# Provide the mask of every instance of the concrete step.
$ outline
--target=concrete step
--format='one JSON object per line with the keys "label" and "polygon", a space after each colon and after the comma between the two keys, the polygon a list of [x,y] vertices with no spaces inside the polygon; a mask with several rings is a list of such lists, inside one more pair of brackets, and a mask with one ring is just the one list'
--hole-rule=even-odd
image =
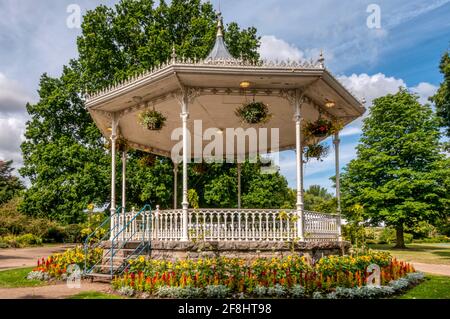
{"label": "concrete step", "polygon": [[92,280],[97,279],[104,281],[110,281],[113,277],[114,276],[110,274],[98,273],[87,273],[89,274],[85,274],[85,276],[92,279]]}

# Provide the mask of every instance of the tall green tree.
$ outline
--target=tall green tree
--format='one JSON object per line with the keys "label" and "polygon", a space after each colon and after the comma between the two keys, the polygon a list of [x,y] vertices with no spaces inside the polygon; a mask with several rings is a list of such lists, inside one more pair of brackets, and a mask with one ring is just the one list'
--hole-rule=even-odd
{"label": "tall green tree", "polygon": [[318,185],[311,185],[304,193],[304,199],[303,197],[304,206],[305,210],[315,211],[319,212],[330,213],[336,213],[337,206],[337,202],[332,194],[328,193],[327,189]]}
{"label": "tall green tree", "polygon": [[362,206],[364,219],[374,224],[378,224],[382,222],[395,228],[397,233],[396,247],[404,247],[403,233],[405,226],[411,227],[420,221],[426,221],[433,222],[445,215],[449,208],[449,196],[450,190],[448,186],[449,167],[445,164],[444,156],[440,152],[438,121],[429,105],[421,105],[418,101],[418,97],[401,88],[398,93],[385,96],[374,100],[369,116],[363,122],[363,132],[357,150],[357,158],[351,161],[347,166],[341,180],[344,209],[347,218],[352,219],[353,206]]}
{"label": "tall green tree", "polygon": [[[24,142],[21,146],[25,164],[19,173],[30,179],[31,187],[26,191],[20,210],[32,216],[46,216],[68,223],[78,222],[84,218],[83,211],[90,202],[100,207],[108,205],[110,184],[110,157],[105,146],[106,140],[102,137],[85,108],[84,93],[100,89],[140,71],[147,70],[169,59],[174,45],[178,55],[188,58],[204,58],[213,46],[216,32],[216,16],[211,3],[198,0],[172,0],[169,4],[162,0],[158,4],[150,0],[122,0],[113,7],[101,5],[85,14],[81,34],[77,40],[79,57],[69,62],[58,79],[45,74],[41,77],[39,89],[39,103],[26,105],[31,120],[27,122]],[[157,157],[153,165],[142,165],[142,158],[147,155],[138,151],[131,151],[128,166],[128,203],[139,206],[143,203],[161,204],[162,208],[171,206],[173,182],[170,161]],[[237,24],[232,22],[224,29],[224,37],[232,54],[250,59],[258,58],[259,39],[254,28],[241,29]],[[216,176],[222,176],[223,172],[219,170]],[[120,186],[120,173],[116,181]]]}
{"label": "tall green tree", "polygon": [[11,166],[13,162],[12,160],[8,161],[4,161],[0,160],[0,205],[7,202],[19,193],[24,188],[23,184],[18,177],[13,175],[12,172],[14,170]]}
{"label": "tall green tree", "polygon": [[435,103],[437,115],[441,118],[441,126],[445,128],[447,137],[450,137],[450,55],[449,50],[443,54],[440,64],[440,71],[443,75],[444,79],[435,95],[429,99]]}

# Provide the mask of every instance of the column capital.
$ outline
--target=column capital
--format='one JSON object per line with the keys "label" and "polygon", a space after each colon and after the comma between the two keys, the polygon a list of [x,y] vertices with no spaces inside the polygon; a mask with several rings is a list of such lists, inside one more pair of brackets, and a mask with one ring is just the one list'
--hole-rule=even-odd
{"label": "column capital", "polygon": [[181,114],[180,112],[180,117],[182,120],[183,121],[187,121],[189,118],[189,113],[187,112],[182,112]]}
{"label": "column capital", "polygon": [[294,114],[293,119],[293,121],[297,122],[301,122],[305,119],[300,115],[302,114],[296,114],[298,113]]}

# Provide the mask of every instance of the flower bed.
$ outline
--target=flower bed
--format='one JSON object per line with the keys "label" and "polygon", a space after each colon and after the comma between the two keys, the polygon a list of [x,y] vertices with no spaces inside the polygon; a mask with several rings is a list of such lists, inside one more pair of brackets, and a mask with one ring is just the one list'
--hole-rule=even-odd
{"label": "flower bed", "polygon": [[[83,249],[80,245],[76,247],[69,249],[62,253],[54,254],[46,258],[40,258],[37,262],[37,266],[29,275],[30,278],[43,280],[47,280],[53,278],[58,279],[62,279],[66,276],[67,267],[70,265],[76,265],[82,270],[84,267],[86,257]],[[87,255],[86,265],[89,267],[100,261],[103,251],[101,248],[96,248],[89,251]]]}
{"label": "flower bed", "polygon": [[[415,270],[410,264],[392,259],[388,253],[380,252],[373,252],[367,255],[354,257],[348,256],[341,257],[333,256],[322,258],[312,267],[304,257],[290,256],[283,258],[257,259],[249,263],[242,259],[217,258],[209,259],[169,261],[146,259],[142,257],[130,261],[129,269],[124,275],[114,278],[112,283],[113,288],[129,295],[135,293],[143,293],[163,298],[186,298],[213,297],[222,298],[230,296],[253,297],[326,297],[341,298],[350,293],[346,289],[358,289],[352,292],[355,296],[370,295],[379,296],[405,288],[403,285],[405,280],[409,283],[408,279]],[[372,264],[377,264],[381,269],[381,287],[392,287],[374,291],[371,287],[366,286],[367,267]],[[403,282],[396,290],[391,285],[402,278]]]}

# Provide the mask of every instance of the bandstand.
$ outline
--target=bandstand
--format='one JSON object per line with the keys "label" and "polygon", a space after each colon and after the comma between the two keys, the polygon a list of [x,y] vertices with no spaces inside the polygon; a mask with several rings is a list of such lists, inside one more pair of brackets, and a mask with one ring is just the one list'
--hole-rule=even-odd
{"label": "bandstand", "polygon": [[[316,61],[250,61],[230,56],[223,39],[222,23],[219,17],[216,41],[211,53],[204,59],[188,59],[178,56],[174,48],[170,60],[156,68],[89,96],[86,103],[87,108],[102,134],[111,141],[112,170],[111,191],[111,247],[120,248],[114,243],[137,242],[232,242],[242,246],[256,242],[331,242],[340,240],[339,143],[339,132],[332,134],[335,153],[337,212],[333,215],[303,210],[303,147],[307,141],[303,135],[304,123],[315,121],[320,117],[339,122],[344,126],[361,116],[365,111],[363,103],[353,96],[326,68],[322,54]],[[188,196],[188,176],[187,171],[189,163],[199,159],[212,139],[221,136],[223,158],[237,160],[238,170],[238,188],[240,184],[240,165],[238,160],[255,153],[267,153],[293,149],[296,153],[296,209],[240,209],[240,196],[236,208],[210,209],[194,209],[189,207]],[[126,151],[122,152],[122,189],[120,210],[117,201],[116,184],[116,143],[119,136],[126,141],[128,147],[171,158],[174,162],[174,208],[164,211],[157,207],[126,211]],[[248,135],[243,149],[229,143],[230,134],[236,134],[231,128],[243,128],[244,131],[255,126],[245,124],[235,115],[235,109],[250,99],[260,101],[268,106],[271,116],[267,122],[257,125],[256,129],[266,128],[268,141],[278,140],[276,147],[271,144],[263,151],[250,145]],[[156,110],[166,117],[165,127],[158,131],[149,130],[138,124],[139,113],[146,110]],[[177,178],[179,165],[182,172],[182,198],[181,207],[177,207]],[[194,126],[196,120],[201,120],[203,130],[213,128],[213,134],[205,138],[205,133]],[[203,136],[200,149],[191,145],[194,138]],[[180,152],[173,153],[178,144]]]}

